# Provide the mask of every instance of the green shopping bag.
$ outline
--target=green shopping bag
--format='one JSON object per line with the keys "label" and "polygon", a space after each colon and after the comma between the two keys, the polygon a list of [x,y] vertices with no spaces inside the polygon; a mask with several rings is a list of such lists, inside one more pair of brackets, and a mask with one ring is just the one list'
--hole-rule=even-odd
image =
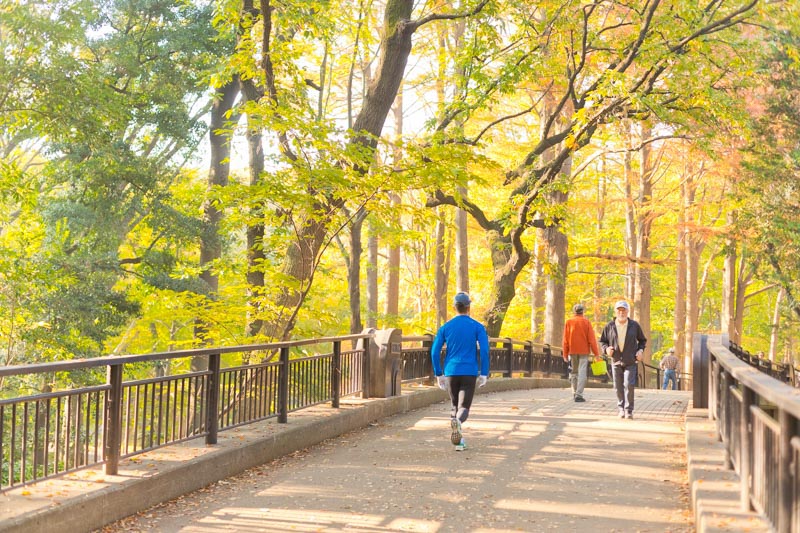
{"label": "green shopping bag", "polygon": [[591,362],[591,369],[593,376],[602,376],[607,374],[607,366],[606,361],[601,359],[601,360]]}

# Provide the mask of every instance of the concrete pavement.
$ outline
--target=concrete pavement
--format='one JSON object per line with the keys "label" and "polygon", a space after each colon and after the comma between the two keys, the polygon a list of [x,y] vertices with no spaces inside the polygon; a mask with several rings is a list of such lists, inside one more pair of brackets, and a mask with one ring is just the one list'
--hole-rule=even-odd
{"label": "concrete pavement", "polygon": [[619,420],[611,390],[588,390],[586,403],[576,405],[567,390],[540,389],[480,395],[464,428],[469,449],[457,453],[449,443],[449,406],[442,403],[394,416],[219,483],[209,489],[105,528],[104,532],[135,531],[188,532],[233,531],[406,531],[429,532],[460,531],[488,532],[507,531],[693,531],[687,488],[682,423],[688,400],[686,394],[640,390],[635,420]]}

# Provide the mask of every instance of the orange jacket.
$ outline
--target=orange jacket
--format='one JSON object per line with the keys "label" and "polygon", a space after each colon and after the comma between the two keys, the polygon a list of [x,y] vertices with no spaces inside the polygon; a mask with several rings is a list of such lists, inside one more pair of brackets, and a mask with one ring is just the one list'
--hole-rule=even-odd
{"label": "orange jacket", "polygon": [[562,348],[563,350],[562,354],[565,361],[570,354],[577,355],[588,355],[592,352],[596,357],[600,357],[600,353],[595,334],[590,321],[581,315],[576,315],[566,321],[564,331]]}

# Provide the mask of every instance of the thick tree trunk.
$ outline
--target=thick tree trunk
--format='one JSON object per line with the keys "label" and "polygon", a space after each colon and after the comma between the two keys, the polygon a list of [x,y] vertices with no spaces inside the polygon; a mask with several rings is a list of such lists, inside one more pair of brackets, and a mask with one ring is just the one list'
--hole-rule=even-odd
{"label": "thick tree trunk", "polygon": [[529,261],[531,256],[525,253],[521,256],[517,255],[511,245],[511,237],[507,235],[502,235],[497,232],[488,232],[487,236],[491,253],[494,276],[492,299],[489,303],[489,307],[484,317],[487,331],[490,337],[499,337],[501,332],[503,322],[507,311],[515,295],[516,280]]}
{"label": "thick tree trunk", "polygon": [[[246,275],[248,290],[248,303],[247,336],[253,338],[261,332],[264,322],[260,311],[262,307],[261,301],[264,291],[264,278],[263,265],[265,257],[263,246],[265,227],[263,220],[263,205],[260,201],[250,209],[251,222],[247,226],[246,233],[248,266]],[[256,187],[261,181],[264,168],[264,156],[260,126],[256,125],[248,125],[247,137],[249,158],[249,186]],[[248,123],[252,119],[248,117]]]}
{"label": "thick tree trunk", "polygon": [[[545,309],[544,342],[554,346],[561,346],[562,342],[565,319],[565,304],[566,284],[568,261],[568,239],[558,225],[549,227],[544,230],[547,246],[551,274],[547,278],[545,298]],[[550,199],[553,204],[561,204],[567,202],[567,193],[557,192],[550,195]],[[563,171],[568,177],[571,170],[571,166],[568,161]]]}

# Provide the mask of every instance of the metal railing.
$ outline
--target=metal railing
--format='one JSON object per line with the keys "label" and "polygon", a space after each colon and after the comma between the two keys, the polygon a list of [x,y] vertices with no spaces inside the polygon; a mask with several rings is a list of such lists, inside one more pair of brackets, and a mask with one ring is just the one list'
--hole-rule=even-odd
{"label": "metal railing", "polygon": [[[724,446],[726,466],[735,470],[741,481],[741,504],[744,511],[754,510],[764,516],[779,533],[800,532],[800,399],[795,389],[778,379],[773,378],[758,365],[744,362],[731,348],[730,344],[724,336],[703,336],[696,334],[695,351],[700,350],[701,355],[695,354],[695,364],[708,375],[705,383],[695,382],[695,388],[707,386],[709,416],[717,422],[718,435]],[[696,394],[694,398],[703,398],[704,394]]]}
{"label": "metal railing", "polygon": [[[77,360],[45,364],[0,367],[0,377],[20,376],[35,377],[42,383],[56,373],[104,371],[107,379],[101,384],[0,400],[0,456],[2,463],[0,486],[2,490],[104,463],[106,474],[117,474],[119,460],[178,442],[204,437],[207,444],[216,444],[219,431],[271,418],[285,424],[289,412],[328,402],[336,409],[341,398],[358,394],[369,398],[370,366],[378,364],[373,332],[355,335],[288,342]],[[508,377],[538,373],[566,377],[567,367],[558,348],[510,339],[490,339],[490,372]],[[402,337],[400,353],[392,355],[400,362],[400,381],[407,383],[433,381],[430,352],[433,336]],[[225,360],[262,360],[248,365],[225,366]],[[158,374],[171,367],[171,374],[142,377],[143,371]],[[351,350],[342,349],[346,342],[359,344]]]}
{"label": "metal railing", "polygon": [[[38,376],[42,382],[47,375],[104,368],[107,376],[105,384],[0,400],[0,456],[2,463],[0,490],[58,475],[104,462],[107,474],[116,474],[120,459],[186,440],[203,437],[209,445],[216,443],[218,431],[274,417],[285,424],[289,412],[326,402],[338,408],[340,398],[361,392],[365,385],[363,369],[369,352],[364,347],[343,351],[341,343],[362,341],[370,337],[365,334],[277,343],[79,360],[33,365],[0,367],[0,376]],[[142,363],[151,363],[153,372],[175,359],[176,374],[123,381],[123,375],[142,371]],[[228,354],[265,359],[257,364],[222,368],[222,356]],[[202,361],[203,370],[177,370],[191,367],[191,360]],[[318,353],[308,356],[297,352],[313,345]],[[320,349],[330,344],[330,351]]]}
{"label": "metal railing", "polygon": [[[567,364],[563,361],[560,348],[509,338],[490,338],[490,373],[510,377],[516,375],[531,376],[535,373],[552,374],[567,375]],[[422,336],[404,336],[402,354],[402,382],[424,382],[432,379],[433,373],[430,353],[434,335],[424,335]],[[407,346],[410,342],[418,346]],[[443,361],[446,350],[442,354]]]}

